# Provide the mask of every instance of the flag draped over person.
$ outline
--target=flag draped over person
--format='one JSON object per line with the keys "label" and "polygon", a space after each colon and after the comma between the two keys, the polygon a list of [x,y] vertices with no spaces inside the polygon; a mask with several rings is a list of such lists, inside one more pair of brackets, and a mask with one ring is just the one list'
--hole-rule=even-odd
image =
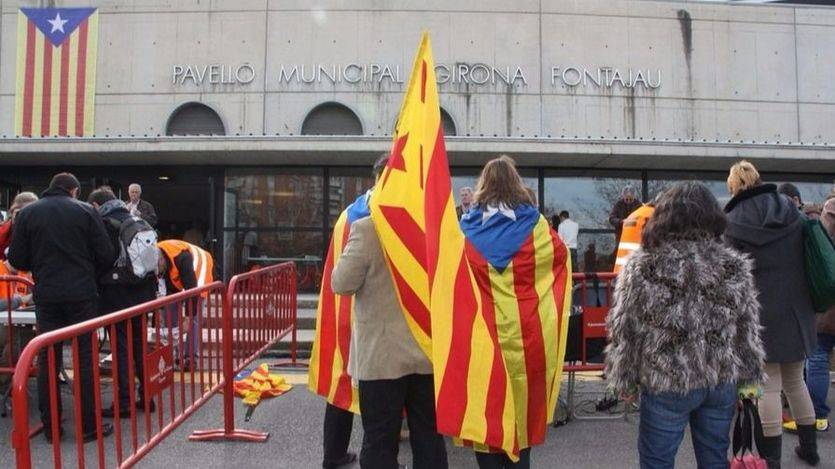
{"label": "flag draped over person", "polygon": [[[411,77],[396,126],[391,157],[371,200],[371,212],[408,325],[422,349],[433,360],[438,431],[483,450],[505,451],[515,461],[521,448],[543,442],[546,425],[551,421],[557,397],[567,329],[570,282],[570,268],[566,249],[538,213],[522,212],[497,218],[474,231],[485,233],[466,239],[457,220],[441,123],[438,92],[429,36],[424,33],[411,73]],[[514,250],[502,245],[486,246],[480,242],[502,231],[506,219],[515,222],[513,229],[521,240]],[[525,349],[505,350],[501,347],[515,334],[524,338]],[[504,266],[492,261],[500,251]]]}
{"label": "flag draped over person", "polygon": [[324,267],[317,311],[316,329],[309,368],[308,386],[311,391],[323,397],[332,405],[355,413],[359,412],[358,390],[352,385],[352,380],[348,370],[348,363],[354,300],[352,296],[341,296],[334,293],[331,287],[331,276],[348,239],[351,224],[358,219],[369,216],[369,200],[371,192],[367,191],[341,213],[335,225]]}

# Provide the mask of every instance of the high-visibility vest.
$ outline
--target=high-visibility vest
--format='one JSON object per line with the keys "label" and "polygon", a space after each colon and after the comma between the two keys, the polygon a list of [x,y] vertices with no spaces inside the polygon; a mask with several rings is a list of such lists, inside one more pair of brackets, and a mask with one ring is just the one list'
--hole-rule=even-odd
{"label": "high-visibility vest", "polygon": [[617,251],[617,255],[614,267],[614,272],[618,273],[626,263],[628,256],[640,247],[641,239],[643,230],[647,222],[651,217],[654,212],[654,207],[647,205],[643,205],[629,215],[623,222],[622,232]]}
{"label": "high-visibility vest", "polygon": [[[29,288],[27,284],[18,282],[14,284],[14,288],[9,294],[9,290],[11,287],[11,282],[5,281],[0,281],[0,298],[4,299],[12,297],[15,295],[25,295],[29,293]],[[0,276],[10,276],[15,275],[27,278],[31,281],[31,275],[25,272],[20,272],[14,273],[7,268],[6,263],[0,260]]]}
{"label": "high-visibility vest", "polygon": [[175,262],[175,258],[185,251],[189,251],[193,259],[193,265],[198,287],[211,283],[213,280],[213,260],[211,254],[201,248],[184,241],[176,240],[165,240],[158,243],[158,247],[162,250],[169,262],[168,275],[171,282],[178,290],[182,291],[184,287],[181,280],[179,269]]}

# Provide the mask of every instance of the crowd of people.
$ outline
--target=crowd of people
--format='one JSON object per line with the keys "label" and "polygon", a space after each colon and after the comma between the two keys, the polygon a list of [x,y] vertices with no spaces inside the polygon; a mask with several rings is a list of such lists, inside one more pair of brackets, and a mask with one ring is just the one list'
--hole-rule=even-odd
{"label": "crowd of people", "polygon": [[[731,200],[722,208],[710,190],[701,182],[678,182],[644,205],[630,186],[624,189],[609,217],[617,232],[616,270],[620,271],[607,324],[609,339],[605,355],[605,377],[610,388],[628,404],[640,400],[639,456],[641,468],[673,468],[679,446],[689,425],[698,466],[705,468],[728,467],[731,425],[742,400],[756,401],[764,432],[757,451],[771,469],[781,467],[783,429],[798,434],[795,457],[811,466],[819,464],[816,433],[828,429],[827,395],[835,318],[835,307],[818,316],[812,306],[804,264],[804,223],[811,217],[819,217],[831,237],[835,237],[835,193],[820,207],[804,205],[795,186],[764,184],[753,164],[742,160],[731,168],[726,182]],[[354,221],[344,253],[335,266],[332,284],[335,293],[355,296],[355,315],[349,366],[358,385],[364,435],[360,461],[363,468],[397,467],[397,441],[405,407],[416,468],[446,467],[446,454],[438,434],[433,433],[432,369],[408,329],[370,217]],[[509,157],[489,161],[474,190],[462,187],[457,214],[465,226],[468,213],[535,206]],[[355,460],[347,445],[350,429],[334,442],[332,410],[325,422],[325,468],[335,468]],[[522,448],[517,463],[500,453],[476,452],[479,468],[525,468],[530,466],[530,448]],[[575,263],[578,226],[563,210],[556,229]],[[781,395],[787,401],[792,420],[784,422]],[[507,345],[524,352],[528,344]],[[504,176],[495,178],[496,167]]]}
{"label": "crowd of people", "polygon": [[[804,263],[804,223],[818,217],[830,236],[835,238],[835,193],[821,205],[804,204],[796,186],[765,184],[753,164],[743,161],[731,166],[726,183],[731,199],[723,208],[702,182],[678,182],[644,205],[631,187],[624,188],[608,219],[616,229],[618,279],[607,323],[609,341],[604,358],[607,383],[627,404],[640,399],[639,459],[642,468],[673,468],[678,447],[689,424],[699,468],[727,467],[732,422],[740,399],[756,399],[764,433],[757,450],[772,469],[781,467],[783,430],[798,434],[795,456],[810,465],[818,465],[817,432],[829,429],[827,399],[831,353],[835,340],[835,306],[818,315],[812,304]],[[78,200],[81,185],[71,173],[55,175],[40,197],[26,191],[13,199],[9,221],[0,227],[1,274],[29,275],[34,280],[34,292],[3,292],[3,308],[35,303],[38,332],[50,331],[211,282],[214,266],[210,253],[184,240],[157,240],[155,208],[141,198],[141,187],[131,184],[128,201],[119,200],[108,186],[91,191],[86,203]],[[354,208],[357,217],[330,280],[334,294],[354,297],[354,318],[348,369],[358,389],[364,435],[360,463],[363,468],[397,468],[397,450],[405,411],[415,468],[447,468],[445,442],[436,430],[434,369],[409,329],[368,206]],[[462,187],[457,212],[464,231],[498,213],[514,218],[530,211],[539,217],[536,201],[509,156],[488,161],[474,189]],[[116,326],[118,388],[112,405],[101,412],[105,418],[155,408],[153,401],[145,402],[143,360],[134,360],[131,374],[127,350],[143,348],[142,319],[134,317],[130,335],[127,321]],[[324,432],[324,468],[335,468],[357,460],[348,450],[352,414],[328,404]],[[83,440],[96,439],[91,336],[78,337]],[[192,305],[183,325],[176,324],[180,315],[166,315],[167,326],[178,326],[189,338],[179,354],[179,365],[188,368],[195,356],[200,335],[199,304]],[[59,359],[55,369],[39,368],[37,397],[47,440],[53,440],[52,424],[60,426],[61,402],[52,410],[49,393],[50,374],[58,373]],[[518,462],[503,453],[475,452],[479,468],[530,467],[530,447],[521,447]],[[553,237],[561,240],[576,266],[579,226],[562,210]],[[503,339],[502,347],[523,352],[532,345],[517,337]],[[153,247],[139,253],[126,249],[135,239]],[[376,162],[373,173],[378,179],[388,160],[385,155]],[[137,401],[130,401],[131,389],[130,374],[138,379]],[[783,422],[783,396],[793,419]],[[491,241],[499,245],[513,241],[501,234]],[[40,351],[39,363],[47,363],[47,350]],[[109,435],[114,427],[105,423],[101,433]],[[54,354],[63,356],[59,343]]]}
{"label": "crowd of people", "polygon": [[[196,246],[180,240],[159,240],[154,228],[157,218],[153,205],[141,198],[141,186],[130,184],[128,201],[119,200],[108,185],[92,190],[85,203],[79,200],[80,182],[71,173],[60,173],[53,177],[48,187],[39,197],[29,191],[18,194],[11,207],[10,220],[0,227],[0,255],[4,269],[1,273],[28,276],[34,283],[31,294],[12,296],[15,303],[0,306],[15,309],[26,303],[34,303],[37,332],[42,333],[77,324],[93,318],[151,301],[158,297],[210,283],[214,274],[211,254]],[[155,411],[154,401],[145,393],[144,359],[139,355],[145,348],[146,336],[141,315],[116,324],[116,370],[119,386],[114,392],[114,403],[100,411],[103,418],[125,417],[134,412]],[[90,333],[78,336],[78,371],[74,378],[79,381],[82,439],[87,443],[96,439],[93,374],[92,369],[93,352]],[[61,399],[57,399],[57,409],[53,409],[50,400],[50,383],[60,371],[63,362],[62,343],[53,347],[56,359],[52,370],[47,365],[48,348],[41,350],[38,357],[38,403],[46,439],[51,442],[56,434],[62,437],[61,414]],[[185,324],[179,328],[179,311],[166,311],[162,318],[165,329],[180,329],[186,337],[184,350],[178,350],[178,366],[189,369],[199,344],[200,305],[196,302],[185,309]],[[102,427],[102,436],[109,436],[113,431],[113,424],[105,423]],[[1,343],[7,343],[5,326]],[[131,354],[134,370],[129,371]],[[136,385],[136,394],[130,391]],[[24,344],[26,339],[14,343]]]}

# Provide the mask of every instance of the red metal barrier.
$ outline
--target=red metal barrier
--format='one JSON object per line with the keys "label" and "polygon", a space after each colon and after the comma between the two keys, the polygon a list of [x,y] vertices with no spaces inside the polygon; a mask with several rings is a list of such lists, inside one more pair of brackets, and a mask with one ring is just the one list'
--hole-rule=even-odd
{"label": "red metal barrier", "polygon": [[[573,277],[575,292],[579,292],[580,302],[572,301],[572,307],[580,307],[583,313],[580,330],[581,338],[581,359],[577,362],[572,362],[564,366],[563,371],[567,373],[572,373],[580,371],[602,371],[605,366],[601,363],[589,363],[587,353],[587,340],[606,338],[605,319],[613,299],[613,284],[618,274],[607,272],[599,273],[574,273]],[[605,293],[601,301],[600,294],[601,288]],[[589,295],[589,289],[593,289],[593,294]]]}
{"label": "red metal barrier", "polygon": [[288,262],[267,267],[235,276],[231,279],[226,297],[226,314],[223,321],[223,336],[232,339],[223,341],[223,371],[226,378],[224,386],[224,428],[194,432],[189,439],[195,441],[217,440],[266,441],[268,433],[234,429],[234,399],[233,382],[234,376],[266,350],[287,335],[291,334],[291,357],[294,364],[296,359],[296,313],[296,268],[294,263]]}
{"label": "red metal barrier", "polygon": [[[219,345],[224,335],[210,325],[220,323],[225,303],[225,289],[221,281],[210,284],[67,327],[44,333],[34,338],[21,353],[12,382],[14,428],[11,436],[18,469],[29,469],[32,465],[30,433],[28,382],[29,372],[38,356],[48,390],[50,409],[56,409],[60,396],[57,370],[64,360],[61,344],[68,343],[71,348],[72,392],[77,462],[73,465],[83,469],[85,462],[83,432],[94,432],[98,467],[110,466],[129,467],[140,459],[219,390],[223,382]],[[102,329],[109,331],[109,344],[113,359],[114,443],[106,445],[112,452],[106,451],[102,417],[102,375],[99,363],[99,351],[105,344],[97,333]],[[127,411],[120,408],[118,363],[120,346],[127,354],[129,405]],[[67,462],[62,460],[60,419],[52,418],[46,429],[51,434],[53,466],[59,468]],[[188,369],[175,370],[175,356],[186,354],[190,341],[197,341],[197,351]],[[184,324],[187,316],[195,318],[200,337],[183,338],[183,334],[175,334],[175,325]],[[94,426],[82,430],[82,404],[90,410],[89,399],[93,400]],[[137,378],[144,383],[144,394],[137,397],[134,383]],[[136,339],[141,348],[137,350],[132,340],[119,341],[120,334],[128,338],[134,337],[134,332],[139,332]],[[134,369],[138,358],[144,366],[143,376],[137,376]],[[89,355],[91,373],[81,373]],[[155,413],[150,410],[152,399],[156,405]],[[129,433],[123,441],[123,432]]]}

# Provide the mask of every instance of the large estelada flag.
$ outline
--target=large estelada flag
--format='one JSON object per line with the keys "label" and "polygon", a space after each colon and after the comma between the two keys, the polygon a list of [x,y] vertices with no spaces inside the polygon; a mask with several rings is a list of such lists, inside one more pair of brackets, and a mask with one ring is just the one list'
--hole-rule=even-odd
{"label": "large estelada flag", "polygon": [[[520,449],[542,441],[556,401],[567,326],[567,306],[566,291],[570,291],[570,271],[564,246],[551,231],[545,232],[539,221],[515,226],[528,236],[511,250],[497,244],[491,247],[511,259],[504,267],[488,265],[494,251],[478,251],[475,235],[466,240],[456,217],[440,117],[436,79],[428,34],[423,35],[397,124],[390,160],[372,197],[371,212],[409,326],[422,349],[432,360],[435,375],[437,428],[440,433],[459,439],[480,449],[504,451],[515,460]],[[540,326],[521,335],[520,327]],[[512,341],[513,333],[527,342]],[[505,317],[515,313],[525,316]]]}
{"label": "large estelada flag", "polygon": [[96,8],[21,8],[18,15],[16,95],[15,104],[15,135],[20,136],[34,137],[47,136],[88,136],[94,134],[94,112],[98,32],[98,13]]}
{"label": "large estelada flag", "polygon": [[348,370],[349,352],[352,330],[352,322],[354,297],[337,295],[331,289],[331,276],[348,240],[351,225],[354,221],[369,216],[370,191],[361,196],[340,214],[335,225],[324,267],[317,311],[316,327],[309,368],[308,386],[311,391],[323,397],[332,405],[355,413],[359,412],[358,390],[352,385],[352,380]]}
{"label": "large estelada flag", "polygon": [[[505,412],[511,401],[516,424],[516,444],[519,449],[543,443],[548,425],[552,420],[558,397],[566,345],[572,288],[570,257],[566,247],[536,208],[528,204],[511,209],[506,207],[476,208],[464,216],[461,223],[466,239],[466,255],[479,287],[483,315],[490,333],[498,343],[502,357],[494,356],[494,366],[502,359],[507,372],[513,397],[510,401],[499,394],[487,396],[487,407],[501,407]],[[490,383],[498,389],[505,387]]]}

